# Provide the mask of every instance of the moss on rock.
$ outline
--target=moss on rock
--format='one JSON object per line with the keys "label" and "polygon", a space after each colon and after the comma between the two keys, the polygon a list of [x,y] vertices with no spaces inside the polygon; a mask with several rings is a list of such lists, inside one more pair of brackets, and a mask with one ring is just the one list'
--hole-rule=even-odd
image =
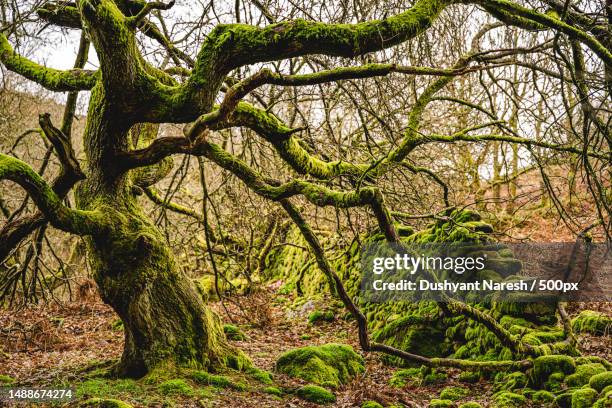
{"label": "moss on rock", "polygon": [[578,365],[574,374],[569,375],[565,379],[566,384],[570,387],[580,387],[588,383],[591,377],[595,376],[594,375],[602,373],[606,371],[605,367],[599,363],[590,363],[588,364]]}
{"label": "moss on rock", "polygon": [[498,408],[512,408],[525,406],[527,404],[527,400],[525,396],[511,392],[503,391],[495,394],[493,399],[495,404],[494,406]]}
{"label": "moss on rock", "polygon": [[539,403],[541,404],[553,402],[555,398],[554,394],[548,391],[544,390],[540,390],[533,393],[531,398],[534,403]]}
{"label": "moss on rock", "polygon": [[445,400],[457,401],[467,396],[471,392],[467,388],[461,387],[445,387],[440,393],[440,399]]}
{"label": "moss on rock", "polygon": [[577,390],[572,394],[571,403],[571,408],[591,408],[597,397],[597,391],[593,389],[589,388],[583,388]]}
{"label": "moss on rock", "polygon": [[297,390],[296,394],[301,398],[307,401],[312,402],[318,404],[327,404],[332,403],[336,401],[336,396],[330,391],[326,389],[316,385],[309,384],[302,387]]}
{"label": "moss on rock", "polygon": [[577,317],[572,320],[572,329],[577,333],[587,333],[595,335],[603,335],[609,332],[612,328],[612,318],[606,314],[588,310],[583,310]]}
{"label": "moss on rock", "polygon": [[533,368],[531,371],[531,379],[533,384],[538,385],[544,384],[548,379],[551,374],[555,373],[572,374],[576,369],[576,365],[574,359],[565,355],[547,355],[545,356],[541,356],[535,359]]}
{"label": "moss on rock", "polygon": [[589,379],[589,386],[597,391],[601,391],[608,386],[612,385],[612,371],[608,371],[595,375]]}
{"label": "moss on rock", "polygon": [[364,371],[364,362],[363,358],[353,351],[352,347],[345,345],[332,343],[320,346],[310,346],[294,349],[287,352],[280,356],[276,363],[276,370],[293,377],[299,378],[320,385],[336,387],[342,384],[346,384],[353,376]]}

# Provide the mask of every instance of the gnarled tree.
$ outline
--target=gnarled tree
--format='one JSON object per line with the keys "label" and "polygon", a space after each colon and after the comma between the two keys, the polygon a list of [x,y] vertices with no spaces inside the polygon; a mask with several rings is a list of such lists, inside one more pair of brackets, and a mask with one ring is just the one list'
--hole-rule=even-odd
{"label": "gnarled tree", "polygon": [[[267,10],[259,10],[270,24],[263,27],[245,24],[218,24],[207,34],[195,58],[178,49],[149,16],[171,8],[173,4],[138,0],[79,0],[74,3],[46,3],[35,9],[39,17],[50,24],[82,30],[93,46],[100,62],[97,70],[74,69],[63,71],[42,66],[16,53],[8,39],[12,26],[6,22],[0,34],[0,61],[8,69],[54,92],[90,91],[89,104],[83,142],[86,159],[82,166],[76,161],[66,137],[45,119],[43,130],[53,144],[70,180],[49,185],[27,163],[8,155],[0,154],[0,178],[22,185],[41,212],[37,216],[12,221],[1,231],[0,253],[4,259],[17,244],[45,222],[63,231],[87,237],[95,279],[102,297],[120,316],[125,326],[125,348],[118,370],[122,375],[139,376],[168,361],[195,366],[240,365],[240,353],[227,345],[218,318],[206,305],[179,267],[158,227],[145,214],[137,198],[144,189],[155,200],[153,186],[170,172],[169,156],[180,154],[202,156],[234,175],[260,196],[281,203],[299,225],[300,216],[287,200],[300,195],[315,206],[369,207],[387,240],[397,241],[394,220],[376,183],[386,172],[399,167],[427,176],[443,187],[445,204],[449,207],[448,188],[436,173],[407,160],[414,150],[437,143],[506,143],[577,155],[591,171],[594,163],[610,161],[610,150],[600,147],[611,141],[607,124],[589,102],[589,82],[585,80],[584,53],[604,67],[608,91],[612,64],[609,24],[575,7],[547,0],[540,4],[552,12],[505,0],[419,0],[399,14],[372,21],[336,24],[299,19],[277,22]],[[381,77],[393,74],[434,77],[409,109],[401,137],[384,153],[359,163],[317,157],[297,134],[305,129],[286,124],[266,108],[244,100],[261,86],[300,87],[352,79]],[[507,24],[531,31],[551,33],[571,44],[570,78],[561,77],[561,81],[574,83],[582,96],[581,107],[596,131],[585,130],[582,141],[563,144],[521,136],[516,129],[473,101],[437,97],[457,77],[516,64],[555,78],[561,75],[550,68],[520,61],[522,55],[568,51],[545,38],[529,47],[502,48],[483,51],[479,42],[489,32]],[[266,63],[317,55],[357,60],[362,56],[408,42],[427,31],[447,8],[468,7],[468,2],[483,9],[500,22],[482,26],[474,36],[471,49],[448,68],[415,66],[386,62],[327,68],[305,73],[284,73]],[[233,127],[249,128],[266,141],[300,178],[282,181],[265,175],[211,140],[211,133]],[[456,103],[485,114],[491,120],[445,135],[420,129],[425,114],[431,102]],[[136,38],[139,31],[160,44],[175,67],[156,67],[144,54]],[[603,223],[609,232],[609,195],[595,174],[592,185]],[[190,124],[182,136],[158,137],[159,124]],[[509,335],[476,310],[456,305],[457,310],[491,326],[503,338]],[[370,344],[365,333],[361,343],[366,350],[389,352],[420,361],[419,357]],[[237,80],[234,74],[247,66],[257,68],[256,74]],[[75,184],[76,209],[66,205],[63,199]],[[330,285],[343,297],[341,281],[330,273]],[[323,272],[329,272],[315,241],[311,240]],[[362,325],[362,318],[349,299],[343,299]]]}

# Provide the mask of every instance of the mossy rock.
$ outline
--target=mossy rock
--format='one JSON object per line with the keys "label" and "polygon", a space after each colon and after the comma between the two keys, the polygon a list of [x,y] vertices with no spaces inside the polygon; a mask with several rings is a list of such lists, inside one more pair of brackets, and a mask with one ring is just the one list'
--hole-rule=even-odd
{"label": "mossy rock", "polygon": [[610,332],[612,329],[612,318],[606,314],[588,310],[583,310],[577,317],[572,320],[572,329],[577,333],[587,333],[600,336]]}
{"label": "mossy rock", "polygon": [[482,408],[482,405],[476,402],[471,401],[460,405],[459,408]]}
{"label": "mossy rock", "polygon": [[302,387],[298,389],[296,393],[301,399],[318,404],[328,404],[332,403],[336,401],[336,396],[330,391],[326,389],[316,385],[309,384]]}
{"label": "mossy rock", "polygon": [[459,387],[445,387],[440,393],[440,399],[445,400],[457,401],[467,396],[471,392],[467,388]]}
{"label": "mossy rock", "polygon": [[597,391],[591,388],[584,388],[577,390],[572,394],[571,403],[571,408],[591,408],[596,399],[598,394]]}
{"label": "mossy rock", "polygon": [[212,386],[218,388],[232,388],[238,390],[243,390],[247,388],[245,384],[240,383],[236,383],[226,376],[220,375],[211,374],[205,371],[199,370],[197,371],[193,371],[189,374],[189,378],[196,383],[200,385]]}
{"label": "mossy rock", "polygon": [[512,408],[525,406],[527,403],[527,398],[520,394],[512,393],[514,392],[503,391],[495,394],[493,399],[494,403],[494,407],[501,408]]}
{"label": "mossy rock", "polygon": [[432,399],[429,403],[428,407],[431,408],[449,408],[453,406],[453,401],[446,399]]}
{"label": "mossy rock", "polygon": [[274,386],[268,386],[263,389],[264,392],[268,394],[273,395],[280,397],[283,395],[283,391],[279,388]]}
{"label": "mossy rock", "polygon": [[87,400],[79,405],[80,407],[103,408],[133,408],[133,406],[120,400],[112,399],[93,398],[88,400]]}
{"label": "mossy rock", "polygon": [[160,393],[164,395],[181,396],[193,396],[194,394],[193,388],[186,382],[182,379],[173,379],[165,381],[158,385],[157,389]]}
{"label": "mossy rock", "polygon": [[605,367],[599,363],[590,363],[588,364],[578,365],[574,374],[569,375],[565,379],[566,384],[570,387],[580,387],[588,383],[589,383],[590,378],[597,374],[602,373],[606,371]]}
{"label": "mossy rock", "polygon": [[361,408],[385,408],[381,404],[375,401],[370,400],[370,401],[363,402],[361,405]]}
{"label": "mossy rock", "polygon": [[601,392],[605,388],[612,385],[612,371],[608,371],[595,375],[589,379],[589,386],[594,389]]}
{"label": "mossy rock", "polygon": [[555,398],[554,394],[548,391],[544,390],[541,390],[534,392],[531,397],[531,398],[534,403],[538,403],[543,404],[552,402]]}
{"label": "mossy rock", "polygon": [[604,394],[593,404],[593,408],[608,408],[612,407],[612,390],[609,391],[601,393]]}
{"label": "mossy rock", "polygon": [[234,325],[228,324],[223,325],[223,330],[226,336],[229,340],[240,341],[242,341],[247,340],[247,336],[242,332],[240,328]]}
{"label": "mossy rock", "polygon": [[14,378],[7,375],[0,375],[0,385],[10,385],[15,383],[16,381]]}
{"label": "mossy rock", "polygon": [[549,391],[552,392],[558,392],[562,389],[562,385],[564,381],[565,377],[565,374],[561,372],[557,372],[550,375],[548,379],[544,384],[544,388]]}
{"label": "mossy rock", "polygon": [[352,347],[347,345],[329,343],[321,346],[310,346],[294,349],[282,354],[276,363],[276,370],[292,377],[300,378],[306,381],[321,385],[333,387],[348,383],[352,377],[364,371],[364,361],[362,357],[353,351]]}
{"label": "mossy rock", "polygon": [[309,324],[314,325],[323,322],[329,322],[333,321],[335,317],[333,311],[326,311],[316,310],[310,314],[308,318],[308,320]]}
{"label": "mossy rock", "polygon": [[495,390],[501,390],[510,391],[520,389],[526,387],[528,382],[528,377],[524,373],[520,372],[508,373],[510,374],[503,373],[497,374],[495,382]]}
{"label": "mossy rock", "polygon": [[572,374],[576,369],[576,365],[574,359],[565,355],[547,355],[545,356],[540,356],[534,360],[534,365],[531,371],[531,380],[533,384],[538,385],[544,384],[548,379],[551,374],[555,373]]}

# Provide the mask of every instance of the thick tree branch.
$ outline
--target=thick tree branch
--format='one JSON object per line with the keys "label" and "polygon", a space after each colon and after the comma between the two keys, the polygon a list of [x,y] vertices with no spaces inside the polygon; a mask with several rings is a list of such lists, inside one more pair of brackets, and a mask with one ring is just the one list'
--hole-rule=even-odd
{"label": "thick tree branch", "polygon": [[30,80],[35,82],[49,90],[58,92],[71,91],[88,90],[92,88],[95,83],[98,72],[80,69],[73,69],[64,71],[46,67],[36,63],[16,53],[10,45],[6,36],[0,32],[0,61],[10,70]]}
{"label": "thick tree branch", "polygon": [[22,161],[7,155],[0,154],[0,180],[9,180],[15,182],[25,189],[36,205],[55,228],[80,235],[90,235],[100,231],[104,224],[101,221],[99,214],[91,212],[70,209],[63,204],[60,198],[53,190],[32,168]]}

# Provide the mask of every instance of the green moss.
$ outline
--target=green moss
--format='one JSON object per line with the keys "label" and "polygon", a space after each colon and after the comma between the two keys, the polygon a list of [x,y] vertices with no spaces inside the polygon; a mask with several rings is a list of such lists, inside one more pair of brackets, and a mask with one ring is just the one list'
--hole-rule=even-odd
{"label": "green moss", "polygon": [[283,395],[283,391],[279,388],[274,386],[268,386],[263,389],[264,392],[268,394],[274,395],[279,397]]}
{"label": "green moss", "polygon": [[308,346],[291,350],[281,355],[276,364],[276,370],[290,376],[298,378],[321,385],[336,387],[342,384],[346,384],[353,376],[364,371],[364,363],[363,358],[353,351],[352,347],[347,345],[335,344],[328,344],[320,346]]}
{"label": "green moss", "polygon": [[383,405],[375,401],[369,400],[371,401],[366,401],[361,404],[361,408],[383,408]]}
{"label": "green moss", "polygon": [[301,398],[307,401],[312,402],[318,404],[325,404],[332,403],[336,401],[336,397],[333,393],[326,389],[315,385],[310,384],[302,387],[297,390],[296,394]]}
{"label": "green moss", "polygon": [[606,314],[588,310],[583,310],[577,317],[572,320],[572,328],[575,333],[589,333],[595,335],[603,335],[609,332],[612,328],[612,318]]}
{"label": "green moss", "polygon": [[15,379],[7,375],[0,375],[0,385],[9,385],[15,383],[16,381]]}
{"label": "green moss", "polygon": [[453,406],[453,401],[444,399],[432,399],[429,403],[428,407],[433,408],[448,408]]}
{"label": "green moss", "polygon": [[92,399],[87,400],[79,405],[80,407],[111,408],[132,408],[132,405],[119,400],[113,399],[92,398]]}
{"label": "green moss", "polygon": [[593,389],[589,388],[584,388],[577,390],[572,394],[571,405],[572,408],[591,408],[597,397],[597,391]]}
{"label": "green moss", "polygon": [[223,327],[223,330],[227,338],[231,340],[239,341],[243,341],[247,339],[246,335],[240,330],[237,326],[229,324],[225,324]]}
{"label": "green moss", "polygon": [[395,371],[392,376],[389,380],[389,384],[396,387],[404,387],[408,382],[413,383],[420,382],[421,378],[421,368],[410,368],[408,369],[403,369]]}
{"label": "green moss", "polygon": [[589,382],[589,386],[597,391],[601,391],[608,386],[612,385],[612,371],[608,371],[603,373],[598,374],[590,378]]}
{"label": "green moss", "polygon": [[526,387],[528,380],[527,376],[521,372],[516,372],[508,374],[504,373],[500,373],[500,375],[496,376],[495,390],[503,390],[510,391]]}
{"label": "green moss", "polygon": [[272,384],[273,382],[273,378],[271,373],[261,369],[254,367],[251,368],[246,371],[250,375],[255,379],[260,382],[264,384]]}
{"label": "green moss", "polygon": [[467,388],[459,387],[445,387],[440,393],[440,399],[445,400],[457,401],[465,397],[470,393]]}
{"label": "green moss", "polygon": [[579,387],[584,385],[588,383],[591,377],[595,376],[594,375],[602,373],[606,371],[605,367],[599,363],[591,363],[589,364],[578,365],[574,374],[569,375],[565,379],[566,384],[570,387]]}
{"label": "green moss", "polygon": [[158,385],[157,389],[160,393],[164,395],[181,396],[185,396],[189,397],[194,395],[194,389],[182,379],[173,379],[165,381]]}
{"label": "green moss", "polygon": [[570,357],[563,355],[548,355],[546,356],[541,356],[535,359],[533,368],[531,371],[531,379],[534,384],[539,385],[545,383],[548,378],[552,373],[559,372],[566,374],[570,374],[574,372],[576,368],[575,360]]}
{"label": "green moss", "polygon": [[562,393],[558,395],[557,396],[554,401],[555,405],[561,408],[571,408],[571,403],[572,397],[574,390],[570,390]]}
{"label": "green moss", "polygon": [[95,378],[83,382],[77,385],[76,390],[76,395],[81,398],[86,397],[92,397],[103,398],[116,397],[125,394],[137,394],[143,391],[141,387],[136,381],[129,379],[109,380],[105,379]]}
{"label": "green moss", "polygon": [[534,403],[542,403],[540,404],[548,403],[554,401],[555,397],[551,392],[544,390],[540,390],[533,393],[531,398]]}
{"label": "green moss", "polygon": [[522,395],[510,392],[505,391],[495,394],[493,399],[495,404],[494,406],[498,408],[510,408],[521,407],[526,405],[527,401],[526,397]]}
{"label": "green moss", "polygon": [[239,390],[243,390],[247,387],[244,384],[235,382],[226,376],[220,375],[211,374],[205,371],[197,370],[199,371],[193,371],[189,374],[189,378],[198,384],[211,386],[219,388],[231,388]]}
{"label": "green moss", "polygon": [[480,404],[476,402],[472,402],[472,401],[460,405],[459,408],[482,408],[481,404]]}
{"label": "green moss", "polygon": [[330,322],[334,320],[334,313],[331,311],[324,311],[316,310],[310,314],[308,318],[309,325],[310,324],[314,324],[312,325],[322,322]]}
{"label": "green moss", "polygon": [[549,391],[554,392],[558,392],[562,389],[562,385],[564,381],[565,377],[564,373],[558,372],[550,375],[548,379],[544,384],[544,388]]}
{"label": "green moss", "polygon": [[459,376],[459,381],[465,382],[468,383],[474,383],[478,382],[481,376],[482,375],[478,372],[470,371],[462,371]]}
{"label": "green moss", "polygon": [[445,381],[448,377],[446,373],[434,370],[434,371],[431,372],[427,374],[423,375],[422,382],[424,385],[437,383]]}
{"label": "green moss", "polygon": [[116,319],[118,320],[113,321],[111,325],[112,330],[116,331],[120,331],[123,330],[124,324],[123,326],[123,321],[120,319]]}

